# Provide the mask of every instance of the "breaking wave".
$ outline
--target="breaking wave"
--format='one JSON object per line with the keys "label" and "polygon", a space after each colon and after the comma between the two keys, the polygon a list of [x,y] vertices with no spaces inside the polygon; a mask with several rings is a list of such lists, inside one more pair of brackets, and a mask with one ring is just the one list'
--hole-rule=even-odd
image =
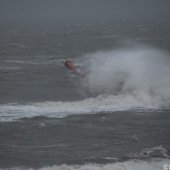
{"label": "breaking wave", "polygon": [[73,114],[86,114],[104,112],[110,112],[141,108],[144,109],[169,109],[170,103],[170,55],[163,51],[146,47],[134,47],[132,48],[126,48],[108,52],[98,52],[84,56],[84,60],[82,65],[88,69],[88,73],[86,77],[76,81],[80,92],[86,96],[86,99],[78,101],[72,101],[64,102],[56,101],[38,103],[10,104],[0,105],[0,121],[9,121],[19,119],[25,117],[41,116],[56,117],[61,117]]}
{"label": "breaking wave", "polygon": [[[170,161],[165,159],[159,159],[161,160],[154,159],[156,160],[146,161],[138,160],[134,160],[123,162],[116,163],[103,165],[104,164],[95,164],[77,165],[66,165],[56,166],[40,168],[39,170],[162,170],[166,168],[166,166],[168,167],[167,161],[168,162]],[[18,168],[11,168],[8,170],[29,170],[28,168],[20,168],[16,167]],[[32,167],[30,170],[33,170]]]}
{"label": "breaking wave", "polygon": [[0,121],[11,121],[23,118],[29,118],[37,116],[58,117],[56,118],[64,117],[68,115],[77,114],[91,114],[103,112],[110,112],[127,110],[134,109],[140,109],[144,110],[149,109],[160,109],[160,104],[158,99],[157,98],[154,100],[150,98],[151,97],[143,94],[139,95],[141,96],[129,95],[121,95],[117,96],[113,95],[104,96],[106,95],[101,95],[95,98],[88,98],[80,101],[68,102],[52,102],[32,103],[20,104],[14,103],[16,104],[10,104],[0,105]]}
{"label": "breaking wave", "polygon": [[66,165],[56,166],[44,168],[40,169],[43,170],[162,170],[165,165],[167,165],[167,160],[166,160],[160,159],[162,160],[157,160],[147,161],[149,162],[138,160],[134,160],[123,162],[116,163],[112,164],[105,164],[107,165],[99,164],[95,164],[79,165],[71,165],[73,166]]}
{"label": "breaking wave", "polygon": [[153,103],[157,103],[164,106],[169,106],[170,102],[170,55],[164,51],[156,49],[145,47],[134,47],[121,49],[108,52],[99,52],[91,54],[84,56],[85,59],[84,64],[89,71],[88,75],[84,78],[80,80],[80,91],[86,95],[97,96],[101,94],[112,95],[119,97],[124,96],[134,97],[134,100],[141,99],[147,106],[150,102]]}
{"label": "breaking wave", "polygon": [[[106,160],[108,159],[109,160],[110,159],[111,161],[107,163],[93,163],[77,164],[67,165],[67,164],[51,166],[52,167],[47,167],[39,168],[39,170],[146,170],[157,170],[168,169],[170,164],[170,160],[168,154],[167,156],[168,151],[162,147],[160,145],[159,147],[155,147],[150,149],[145,149],[140,152],[141,153],[132,154],[126,157],[127,160],[125,161],[114,158],[105,158]],[[23,169],[27,170],[30,168],[22,168],[19,167],[15,168],[8,168],[11,170],[18,170]]]}

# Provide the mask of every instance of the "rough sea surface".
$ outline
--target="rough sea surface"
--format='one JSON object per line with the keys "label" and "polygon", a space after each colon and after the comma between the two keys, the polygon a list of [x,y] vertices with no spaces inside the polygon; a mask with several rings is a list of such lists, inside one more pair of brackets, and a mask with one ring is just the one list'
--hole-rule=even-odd
{"label": "rough sea surface", "polygon": [[[169,154],[170,148],[170,59],[170,25],[167,20],[154,22],[142,20],[131,22],[120,21],[116,22],[103,20],[89,23],[83,23],[53,24],[23,23],[3,24],[0,29],[0,169],[23,170],[21,169],[60,170],[143,170],[159,170],[166,169],[170,162]],[[87,70],[88,74],[84,77],[80,77],[70,72],[64,66],[64,61],[68,58]]]}

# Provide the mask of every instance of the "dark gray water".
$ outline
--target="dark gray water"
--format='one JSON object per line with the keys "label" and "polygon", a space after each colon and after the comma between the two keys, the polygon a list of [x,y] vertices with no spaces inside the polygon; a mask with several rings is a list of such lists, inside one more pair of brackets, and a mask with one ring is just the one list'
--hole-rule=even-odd
{"label": "dark gray water", "polygon": [[[170,40],[169,36],[170,26],[168,22],[164,21],[157,23],[152,23],[148,21],[138,21],[131,23],[123,22],[115,22],[97,21],[93,23],[55,24],[42,25],[38,24],[31,25],[25,24],[10,25],[6,24],[1,27],[0,34],[0,127],[0,168],[38,168],[54,166],[54,169],[73,169],[77,168],[82,169],[87,166],[87,169],[111,169],[126,168],[135,169],[135,167],[143,169],[162,169],[163,165],[169,161],[170,139],[169,134],[170,126],[169,122],[170,116],[169,106],[170,102],[170,82],[169,78]],[[78,63],[90,63],[90,72],[86,78],[73,77],[63,66],[63,59],[69,58]],[[101,67],[96,67],[95,63],[99,64],[102,63]],[[139,162],[135,162],[136,158]]]}

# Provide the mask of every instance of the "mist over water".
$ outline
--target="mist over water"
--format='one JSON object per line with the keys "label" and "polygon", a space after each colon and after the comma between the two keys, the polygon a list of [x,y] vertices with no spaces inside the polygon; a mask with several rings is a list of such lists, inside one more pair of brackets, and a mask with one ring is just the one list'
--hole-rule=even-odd
{"label": "mist over water", "polygon": [[120,102],[126,98],[129,97],[142,103],[145,105],[155,105],[159,107],[163,106],[168,107],[170,103],[170,56],[167,52],[157,49],[149,47],[143,46],[135,46],[111,51],[101,51],[91,54],[85,56],[85,60],[84,65],[88,68],[89,72],[85,78],[80,81],[81,92],[87,96],[96,96],[103,95],[108,96],[110,95],[114,98],[122,98]]}

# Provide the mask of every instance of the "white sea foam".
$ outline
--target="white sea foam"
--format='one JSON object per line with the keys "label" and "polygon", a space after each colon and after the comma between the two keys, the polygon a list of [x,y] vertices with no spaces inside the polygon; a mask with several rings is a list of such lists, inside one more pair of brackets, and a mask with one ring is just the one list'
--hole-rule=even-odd
{"label": "white sea foam", "polygon": [[107,52],[99,52],[91,54],[85,56],[85,64],[89,72],[85,78],[80,80],[80,90],[87,95],[90,94],[96,96],[101,94],[114,95],[118,97],[122,96],[132,98],[135,96],[135,100],[138,99],[142,100],[147,106],[151,102],[158,103],[165,106],[169,106],[170,102],[170,56],[167,52],[160,50],[152,48],[142,46],[142,47],[138,45],[137,47],[126,48]]}
{"label": "white sea foam", "polygon": [[[167,167],[165,166],[170,164],[170,160],[166,159],[154,159],[150,161],[134,160],[132,160],[124,162],[121,162],[109,164],[102,165],[104,164],[94,164],[76,165],[66,165],[56,166],[40,168],[39,170],[163,170]],[[10,170],[34,170],[31,168],[10,168]]]}
{"label": "white sea foam", "polygon": [[71,102],[47,102],[37,103],[17,104],[10,104],[0,105],[0,121],[10,121],[26,117],[28,118],[36,116],[58,117],[61,117],[73,114],[87,114],[105,112],[123,111],[124,110],[141,108],[144,109],[159,109],[160,106],[159,99],[154,100],[145,94],[140,94],[140,96],[137,96],[132,94],[130,95],[117,95],[119,96],[111,95],[101,95],[97,97],[93,98],[88,98],[84,100]]}
{"label": "white sea foam", "polygon": [[134,160],[132,161],[131,161],[109,164],[104,165],[96,164],[90,164],[78,166],[78,165],[69,166],[67,165],[56,166],[45,168],[40,169],[42,170],[162,170],[167,163],[168,165],[169,160],[155,160],[147,162],[148,161]]}
{"label": "white sea foam", "polygon": [[11,71],[20,70],[22,68],[18,67],[11,67],[5,66],[1,66],[0,68],[0,72],[1,70],[4,71]]}

